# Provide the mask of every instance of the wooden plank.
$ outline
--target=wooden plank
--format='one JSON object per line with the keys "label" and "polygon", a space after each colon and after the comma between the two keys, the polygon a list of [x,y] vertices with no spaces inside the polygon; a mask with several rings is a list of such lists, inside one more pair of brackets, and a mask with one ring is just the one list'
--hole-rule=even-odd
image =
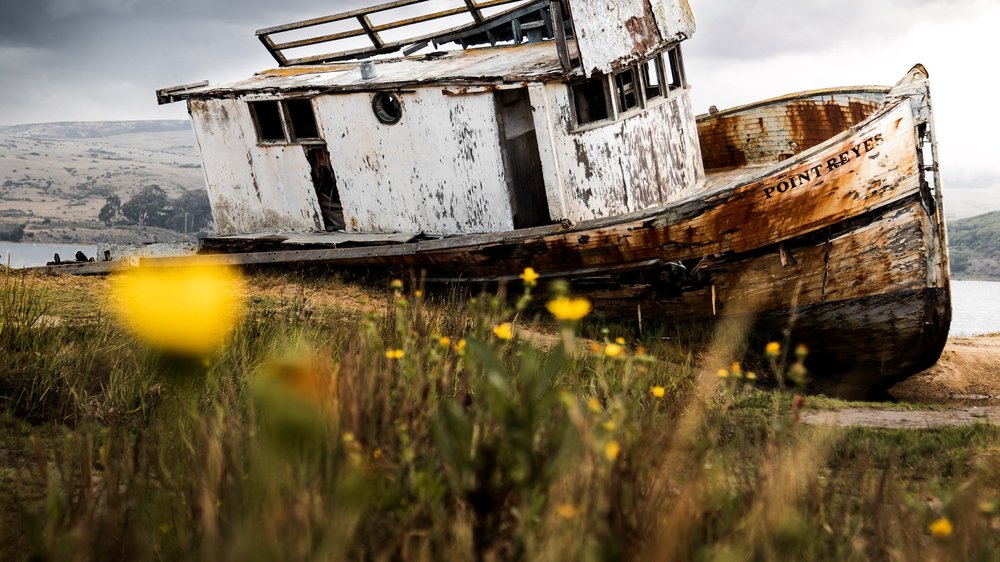
{"label": "wooden plank", "polygon": [[384,45],[384,43],[378,34],[373,30],[373,26],[367,15],[357,17],[362,28],[372,42],[376,49],[381,49]]}

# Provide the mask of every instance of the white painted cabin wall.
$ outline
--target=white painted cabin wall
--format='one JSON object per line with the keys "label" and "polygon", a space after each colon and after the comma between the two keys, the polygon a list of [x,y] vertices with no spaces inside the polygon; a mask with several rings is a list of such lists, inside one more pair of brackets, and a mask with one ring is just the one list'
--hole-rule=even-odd
{"label": "white painted cabin wall", "polygon": [[402,119],[395,125],[381,124],[372,112],[372,93],[361,93],[319,96],[316,100],[317,116],[322,133],[327,142],[343,205],[348,230],[354,232],[431,232],[451,234],[507,231],[513,229],[513,217],[501,152],[494,96],[490,94],[446,96],[438,86],[399,94],[403,108]]}
{"label": "white painted cabin wall", "polygon": [[571,2],[572,14],[582,61],[581,65],[588,76],[597,72],[608,74],[649,55],[668,44],[675,43],[691,37],[696,29],[693,14],[687,0],[576,0]]}
{"label": "white painted cabin wall", "polygon": [[246,101],[235,99],[213,99],[204,101],[190,100],[189,106],[196,138],[200,148],[208,193],[218,234],[270,231],[300,231],[323,230],[317,197],[312,184],[310,166],[301,145],[258,145],[255,128]]}
{"label": "white painted cabin wall", "polygon": [[566,84],[551,83],[530,88],[551,217],[579,221],[636,211],[677,200],[704,190],[706,183],[695,119],[687,91],[673,92],[669,99],[654,103],[645,111],[620,117],[616,120],[577,132],[572,131],[573,121],[569,92]]}

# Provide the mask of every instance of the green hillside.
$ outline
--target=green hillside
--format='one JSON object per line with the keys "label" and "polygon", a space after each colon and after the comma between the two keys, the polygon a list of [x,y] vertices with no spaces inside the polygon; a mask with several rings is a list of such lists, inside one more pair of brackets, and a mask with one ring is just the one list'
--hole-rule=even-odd
{"label": "green hillside", "polygon": [[952,276],[958,278],[985,278],[1000,279],[1000,212],[989,213],[949,223],[948,229]]}

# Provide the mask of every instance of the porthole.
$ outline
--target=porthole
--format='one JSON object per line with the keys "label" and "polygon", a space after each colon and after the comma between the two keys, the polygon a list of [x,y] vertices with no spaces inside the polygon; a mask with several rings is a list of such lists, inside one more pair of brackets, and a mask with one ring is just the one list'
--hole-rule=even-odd
{"label": "porthole", "polygon": [[391,125],[398,123],[402,116],[402,107],[399,99],[395,94],[386,92],[379,92],[373,97],[372,106],[374,114],[381,123]]}

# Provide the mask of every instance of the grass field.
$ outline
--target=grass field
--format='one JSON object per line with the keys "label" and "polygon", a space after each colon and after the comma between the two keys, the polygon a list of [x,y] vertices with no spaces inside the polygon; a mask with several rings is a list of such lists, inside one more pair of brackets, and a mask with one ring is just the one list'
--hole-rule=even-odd
{"label": "grass field", "polygon": [[0,560],[706,560],[999,560],[1000,430],[988,425],[918,431],[816,428],[797,422],[803,409],[844,407],[834,399],[802,397],[795,391],[805,350],[787,350],[778,342],[748,355],[745,325],[722,325],[714,333],[691,333],[664,327],[638,335],[630,326],[597,324],[587,313],[586,303],[557,286],[538,298],[529,287],[510,287],[511,294],[424,293],[408,282],[346,280],[331,274],[237,273],[197,268],[165,275],[141,274],[112,278],[26,277],[0,272],[0,346],[6,359],[0,366]]}

